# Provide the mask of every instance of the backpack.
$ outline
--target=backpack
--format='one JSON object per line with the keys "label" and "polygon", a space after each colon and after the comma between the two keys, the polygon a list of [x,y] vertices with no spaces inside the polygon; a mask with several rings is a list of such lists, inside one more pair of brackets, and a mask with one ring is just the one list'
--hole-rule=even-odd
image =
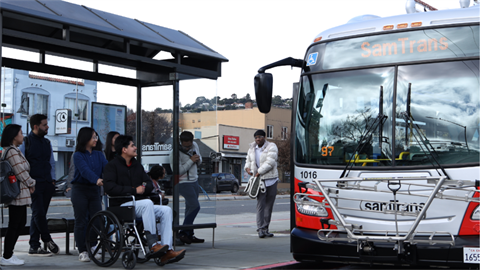
{"label": "backpack", "polygon": [[11,165],[6,159],[6,157],[11,148],[10,147],[0,161],[0,203],[6,204],[9,203],[14,199],[20,194],[20,181],[15,181],[14,183],[10,183],[9,177],[16,178]]}

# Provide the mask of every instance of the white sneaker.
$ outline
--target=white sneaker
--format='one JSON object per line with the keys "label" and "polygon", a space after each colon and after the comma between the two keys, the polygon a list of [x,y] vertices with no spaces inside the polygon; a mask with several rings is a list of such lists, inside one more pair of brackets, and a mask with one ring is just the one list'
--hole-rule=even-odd
{"label": "white sneaker", "polygon": [[88,253],[85,251],[79,254],[79,261],[86,262],[90,262],[90,259]]}
{"label": "white sneaker", "polygon": [[13,256],[9,259],[6,259],[2,257],[1,262],[0,260],[0,265],[7,266],[13,266],[24,265],[24,260],[22,260],[18,259],[15,255],[11,255]]}
{"label": "white sneaker", "polygon": [[[94,256],[96,260],[101,260],[102,256],[102,249],[99,249],[97,253],[97,254],[94,255]],[[94,254],[96,247],[97,246],[91,248],[91,253]]]}

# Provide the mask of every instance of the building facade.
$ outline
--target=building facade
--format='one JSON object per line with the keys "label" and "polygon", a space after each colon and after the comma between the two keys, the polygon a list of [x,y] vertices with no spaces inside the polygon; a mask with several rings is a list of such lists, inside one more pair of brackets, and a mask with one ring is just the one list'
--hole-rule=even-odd
{"label": "building facade", "polygon": [[[70,158],[74,151],[75,147],[76,134],[80,128],[87,126],[91,126],[91,103],[97,101],[97,81],[81,80],[75,81],[71,80],[54,78],[47,75],[37,75],[28,71],[6,68],[2,68],[2,72],[1,76],[2,82],[1,94],[2,112],[2,130],[4,125],[12,123],[20,125],[25,135],[32,130],[29,125],[29,117],[34,114],[38,113],[47,115],[49,130],[46,136],[51,142],[56,163],[56,175],[57,179],[68,173],[68,169]],[[69,134],[56,134],[56,111],[60,109],[69,109],[71,112],[71,128]]]}
{"label": "building facade", "polygon": [[214,165],[214,172],[228,172],[233,174],[243,183],[247,182],[249,177],[243,170],[245,162],[249,144],[254,141],[253,135],[256,130],[260,129],[265,130],[267,140],[277,143],[287,139],[290,131],[291,121],[291,109],[287,109],[272,107],[270,113],[266,114],[261,113],[257,108],[222,111],[208,111],[197,113],[182,113],[179,120],[181,129],[190,131],[194,134],[196,139],[201,139],[203,143],[207,145],[216,152],[211,154]]}

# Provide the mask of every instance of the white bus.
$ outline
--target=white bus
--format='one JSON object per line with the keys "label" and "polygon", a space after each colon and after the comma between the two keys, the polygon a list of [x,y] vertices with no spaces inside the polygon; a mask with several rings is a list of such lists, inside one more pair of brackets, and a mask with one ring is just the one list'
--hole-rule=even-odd
{"label": "white bus", "polygon": [[[432,265],[477,268],[480,262],[479,234],[480,230],[479,187],[480,174],[479,161],[480,140],[479,135],[480,118],[479,45],[479,5],[466,8],[426,12],[414,12],[403,15],[382,18],[370,15],[356,17],[346,24],[325,31],[316,36],[306,52],[304,59],[287,58],[261,68],[255,78],[255,88],[258,106],[262,112],[269,113],[272,96],[272,76],[264,70],[278,66],[290,65],[301,68],[298,91],[294,94],[294,104],[291,139],[294,183],[292,215],[291,248],[294,258],[299,261],[330,261]],[[416,4],[407,0],[407,9]]]}

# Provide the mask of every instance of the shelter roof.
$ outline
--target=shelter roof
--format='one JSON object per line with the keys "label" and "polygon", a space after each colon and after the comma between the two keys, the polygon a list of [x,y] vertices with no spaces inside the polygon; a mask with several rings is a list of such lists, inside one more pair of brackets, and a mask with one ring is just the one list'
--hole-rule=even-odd
{"label": "shelter roof", "polygon": [[[118,83],[130,85],[167,84],[172,78],[167,76],[173,72],[183,75],[173,79],[200,78],[217,79],[221,74],[221,63],[229,60],[184,32],[156,25],[136,19],[129,18],[59,0],[0,0],[0,6],[3,18],[2,33],[3,37],[2,44],[4,46],[29,50],[81,60],[94,61],[94,74],[89,74],[66,69],[62,70],[46,66],[41,59],[39,64],[50,70],[45,71],[37,65],[30,63],[15,62],[10,59],[6,59],[3,64],[9,66],[26,69],[102,81],[115,81],[115,77],[98,76],[98,63],[133,69],[137,69],[137,78],[130,80],[122,80]],[[153,58],[162,51],[172,54],[172,59],[157,60]],[[75,74],[60,74],[58,73],[77,73]]]}

